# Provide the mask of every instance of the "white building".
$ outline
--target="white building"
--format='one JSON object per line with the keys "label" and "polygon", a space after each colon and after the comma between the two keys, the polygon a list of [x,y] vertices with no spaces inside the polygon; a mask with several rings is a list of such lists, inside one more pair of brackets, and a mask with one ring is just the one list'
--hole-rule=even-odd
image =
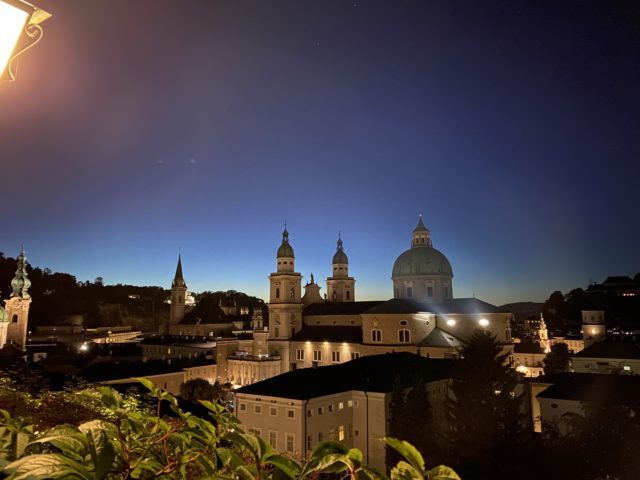
{"label": "white building", "polygon": [[391,353],[360,358],[350,362],[323,368],[298,369],[258,383],[240,388],[236,396],[236,415],[246,428],[260,435],[278,450],[297,458],[305,458],[320,441],[336,440],[361,450],[368,465],[384,470],[385,448],[380,439],[389,433],[391,394],[395,380],[399,379],[403,386],[408,386],[415,375],[420,375],[424,381],[436,430],[443,428],[445,416],[444,411],[452,360],[430,359],[407,353]]}

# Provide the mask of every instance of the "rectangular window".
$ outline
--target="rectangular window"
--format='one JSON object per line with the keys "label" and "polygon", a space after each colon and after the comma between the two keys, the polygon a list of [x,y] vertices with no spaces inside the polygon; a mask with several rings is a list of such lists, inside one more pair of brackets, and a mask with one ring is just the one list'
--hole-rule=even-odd
{"label": "rectangular window", "polygon": [[338,430],[338,439],[339,441],[343,441],[345,438],[345,430],[344,425],[339,425]]}
{"label": "rectangular window", "polygon": [[296,350],[296,359],[300,361],[303,361],[304,359],[304,350]]}
{"label": "rectangular window", "polygon": [[347,405],[349,407],[353,407],[353,402],[352,400],[348,400]]}
{"label": "rectangular window", "polygon": [[353,427],[352,423],[349,423],[348,426],[348,436],[349,438],[353,438]]}
{"label": "rectangular window", "polygon": [[312,450],[313,444],[313,438],[310,434],[308,437],[307,435],[307,450]]}
{"label": "rectangular window", "polygon": [[286,434],[286,452],[291,453],[293,453],[294,449],[294,438],[293,434]]}
{"label": "rectangular window", "polygon": [[407,287],[407,296],[408,298],[412,298],[413,294],[413,292],[412,287]]}
{"label": "rectangular window", "polygon": [[269,415],[272,416],[277,416],[277,407],[270,407],[269,410]]}
{"label": "rectangular window", "polygon": [[381,330],[375,329],[374,328],[371,332],[372,338],[372,342],[381,342]]}
{"label": "rectangular window", "polygon": [[320,350],[314,350],[313,355],[313,360],[316,362],[321,362],[322,360],[322,351]]}
{"label": "rectangular window", "polygon": [[277,440],[277,432],[273,431],[269,431],[269,443],[275,448],[277,448],[277,444],[276,446]]}
{"label": "rectangular window", "polygon": [[289,410],[291,409],[287,410],[287,418],[294,418],[294,410]]}
{"label": "rectangular window", "polygon": [[254,409],[254,413],[257,414],[261,414],[262,410],[261,405],[255,405]]}
{"label": "rectangular window", "polygon": [[344,408],[344,402],[339,402],[338,405],[338,409],[341,410]]}
{"label": "rectangular window", "polygon": [[323,442],[324,440],[324,436],[323,432],[319,432],[318,435],[318,442]]}
{"label": "rectangular window", "polygon": [[360,358],[360,352],[351,352],[351,360],[354,360]]}
{"label": "rectangular window", "polygon": [[246,411],[246,404],[244,403],[240,403],[239,406],[239,410],[242,411]]}
{"label": "rectangular window", "polygon": [[317,413],[318,415],[322,415],[323,413],[323,409],[322,407],[318,407],[317,409]]}
{"label": "rectangular window", "polygon": [[261,436],[261,429],[259,428],[254,428],[249,431],[253,432],[256,436]]}
{"label": "rectangular window", "polygon": [[333,404],[329,404],[328,407],[328,413],[332,413],[333,411]]}
{"label": "rectangular window", "polygon": [[427,296],[429,297],[433,297],[433,288],[432,286],[428,286],[427,289]]}
{"label": "rectangular window", "polygon": [[312,410],[307,410],[307,417],[311,417],[312,415]]}
{"label": "rectangular window", "polygon": [[339,363],[340,361],[340,351],[333,351],[332,354],[332,362],[335,363]]}
{"label": "rectangular window", "polygon": [[330,428],[328,436],[328,440],[331,441],[335,440],[335,430]]}

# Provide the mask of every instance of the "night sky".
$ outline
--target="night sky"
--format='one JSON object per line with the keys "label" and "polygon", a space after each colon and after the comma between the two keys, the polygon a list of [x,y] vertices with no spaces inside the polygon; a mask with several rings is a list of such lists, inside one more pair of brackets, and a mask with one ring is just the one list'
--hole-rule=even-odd
{"label": "night sky", "polygon": [[390,298],[392,261],[409,246],[411,233],[421,213],[435,244],[454,266],[454,296],[475,296],[497,304],[522,300],[542,301],[555,289],[566,291],[612,275],[633,275],[640,270],[639,156],[640,152],[640,10],[638,3],[533,1],[395,1],[32,0],[55,15],[44,24],[44,40],[21,58],[16,82],[0,84],[0,189],[2,201],[1,252],[14,257],[23,242],[31,264],[73,274],[83,281],[102,276],[105,282],[170,286],[179,250],[188,287],[194,291],[235,289],[265,298],[285,219],[296,255],[296,269],[308,279],[311,272],[324,285],[340,229],[360,300]]}

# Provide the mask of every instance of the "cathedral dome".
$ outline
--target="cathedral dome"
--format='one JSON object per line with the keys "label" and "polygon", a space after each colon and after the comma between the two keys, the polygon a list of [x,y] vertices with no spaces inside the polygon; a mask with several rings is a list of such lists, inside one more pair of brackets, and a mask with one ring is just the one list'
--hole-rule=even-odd
{"label": "cathedral dome", "polygon": [[348,258],[346,254],[343,249],[343,243],[340,237],[339,238],[337,242],[337,248],[336,252],[333,257],[332,262],[332,264],[348,264]]}
{"label": "cathedral dome", "polygon": [[425,246],[423,247],[414,247],[402,253],[395,261],[392,272],[392,278],[403,276],[428,275],[436,275],[453,276],[452,268],[446,256],[436,249],[432,247]]}
{"label": "cathedral dome", "polygon": [[289,242],[289,234],[287,229],[285,225],[285,228],[282,234],[283,238],[280,246],[277,251],[277,258],[294,258],[294,251],[292,247]]}

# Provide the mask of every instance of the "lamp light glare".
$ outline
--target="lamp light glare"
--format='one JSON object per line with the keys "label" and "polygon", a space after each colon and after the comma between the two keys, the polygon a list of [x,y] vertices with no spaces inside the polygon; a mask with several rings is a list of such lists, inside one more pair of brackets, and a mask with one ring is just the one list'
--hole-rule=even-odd
{"label": "lamp light glare", "polygon": [[452,319],[448,319],[446,322],[447,325],[451,327],[455,326],[456,324],[456,320]]}
{"label": "lamp light glare", "polygon": [[14,6],[0,0],[0,77],[3,73],[9,64],[13,52],[29,17],[29,13]]}
{"label": "lamp light glare", "polygon": [[489,325],[489,321],[488,320],[483,318],[479,320],[479,325],[483,327],[487,327]]}

